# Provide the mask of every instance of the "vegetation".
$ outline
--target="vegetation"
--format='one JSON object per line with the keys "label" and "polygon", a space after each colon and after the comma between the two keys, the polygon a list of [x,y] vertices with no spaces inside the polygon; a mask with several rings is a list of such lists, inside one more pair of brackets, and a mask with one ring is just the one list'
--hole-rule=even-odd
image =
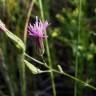
{"label": "vegetation", "polygon": [[[96,94],[96,59],[95,61],[96,55],[96,39],[95,41],[96,35],[96,0],[0,0],[0,96],[95,96]],[[38,36],[30,36],[28,33],[28,28],[30,22],[33,26],[36,22],[35,21],[36,15],[42,21],[42,25],[47,19],[49,26],[43,30],[46,37],[41,36],[38,41]],[[35,31],[39,28],[33,28]],[[42,36],[42,32],[40,30],[41,34]],[[41,46],[37,44],[41,44],[42,48]],[[44,48],[43,46],[44,43]]]}

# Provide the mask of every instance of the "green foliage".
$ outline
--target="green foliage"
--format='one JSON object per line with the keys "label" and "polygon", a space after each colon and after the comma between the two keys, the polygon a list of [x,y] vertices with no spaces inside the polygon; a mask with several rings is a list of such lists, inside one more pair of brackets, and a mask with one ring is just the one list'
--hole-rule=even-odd
{"label": "green foliage", "polygon": [[[0,33],[0,50],[1,48],[3,54],[0,58],[4,56],[4,63],[8,69],[8,73],[4,75],[9,78],[9,80],[10,84],[8,85],[10,90],[11,96],[15,96],[15,92],[17,96],[19,96],[19,88],[21,92],[20,95],[22,96],[26,96],[26,74],[25,67],[29,68],[29,69],[34,75],[39,74],[45,72],[49,72],[50,74],[52,83],[53,91],[54,96],[56,96],[54,78],[57,74],[53,74],[53,72],[65,75],[75,81],[76,81],[74,85],[75,89],[74,96],[83,96],[83,92],[86,88],[85,86],[92,88],[94,90],[96,90],[95,86],[96,76],[95,77],[96,69],[96,59],[95,61],[96,53],[96,32],[95,34],[96,28],[96,11],[95,4],[96,6],[96,1],[94,0],[91,3],[91,0],[64,0],[66,1],[62,0],[59,1],[61,5],[58,4],[58,0],[35,0],[35,5],[32,11],[32,14],[27,19],[31,19],[28,21],[32,21],[37,14],[43,20],[48,19],[50,24],[48,32],[45,34],[48,34],[48,40],[45,40],[45,45],[46,51],[43,57],[39,57],[45,62],[43,63],[33,58],[27,57],[28,58],[32,60],[41,65],[45,66],[48,69],[43,71],[36,67],[28,61],[27,61],[25,53],[26,53],[27,49],[27,44],[24,44],[24,29],[26,21],[27,14],[29,10],[30,2],[30,0],[5,0],[7,1],[0,0],[0,12],[3,12],[3,14],[0,14],[0,19],[2,19],[8,28],[8,29],[4,26],[3,27],[4,32]],[[70,71],[74,70],[75,77],[68,74],[66,74]],[[20,76],[18,81],[16,75],[17,70],[18,70]],[[67,69],[67,73],[63,70]],[[91,92],[90,88],[87,90]],[[10,29],[13,31],[12,32],[8,30]],[[59,66],[59,71],[58,69]],[[76,83],[79,82],[78,84]]]}

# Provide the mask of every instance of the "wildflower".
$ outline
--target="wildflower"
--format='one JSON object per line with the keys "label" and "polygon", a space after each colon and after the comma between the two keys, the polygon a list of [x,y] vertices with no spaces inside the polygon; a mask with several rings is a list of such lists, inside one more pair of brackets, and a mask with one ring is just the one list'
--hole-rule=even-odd
{"label": "wildflower", "polygon": [[39,22],[38,17],[36,17],[36,21],[34,25],[33,23],[33,27],[31,24],[29,24],[28,29],[29,35],[36,37],[45,38],[48,36],[45,36],[44,32],[48,26],[48,22],[47,21],[43,22],[40,20]]}
{"label": "wildflower", "polygon": [[49,25],[47,21],[43,22],[40,20],[39,21],[37,16],[36,19],[36,20],[34,24],[33,25],[33,26],[30,24],[29,23],[28,30],[29,35],[35,37],[36,43],[36,49],[38,50],[36,50],[39,55],[43,55],[44,51],[44,47],[43,40],[47,38],[49,36],[46,36],[46,34],[44,32],[48,26]]}

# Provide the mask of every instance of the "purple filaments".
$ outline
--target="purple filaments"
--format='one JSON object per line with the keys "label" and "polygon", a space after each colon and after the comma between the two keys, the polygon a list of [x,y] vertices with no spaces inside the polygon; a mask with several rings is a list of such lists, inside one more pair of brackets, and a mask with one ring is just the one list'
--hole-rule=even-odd
{"label": "purple filaments", "polygon": [[47,21],[43,22],[40,20],[39,22],[38,17],[36,17],[36,21],[35,24],[31,25],[30,23],[28,27],[28,32],[30,36],[32,36],[42,38],[46,38],[47,37],[44,32],[48,26],[49,25]]}
{"label": "purple filaments", "polygon": [[29,36],[33,36],[35,39],[36,44],[35,42],[36,48],[36,53],[39,55],[43,55],[44,51],[44,47],[43,40],[47,38],[49,36],[44,35],[46,34],[44,33],[49,24],[48,23],[47,21],[43,22],[40,20],[39,21],[37,16],[36,19],[36,20],[34,24],[33,25],[29,24],[28,29],[28,34]]}

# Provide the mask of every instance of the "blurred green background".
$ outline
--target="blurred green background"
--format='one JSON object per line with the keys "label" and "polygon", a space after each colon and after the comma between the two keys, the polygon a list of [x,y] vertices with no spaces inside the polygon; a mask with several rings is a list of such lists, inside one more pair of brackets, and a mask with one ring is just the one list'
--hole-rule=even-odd
{"label": "blurred green background", "polygon": [[[57,68],[58,63],[62,67],[64,71],[92,85],[96,87],[96,0],[42,0],[43,6],[44,17],[50,24],[47,31],[48,37],[49,46],[51,55],[52,64],[53,68]],[[12,32],[18,36],[23,40],[25,23],[31,1],[32,0],[0,0],[0,18]],[[28,96],[52,96],[51,92],[52,90],[50,82],[50,77],[47,73],[36,75],[35,76],[30,73],[30,71],[26,70],[27,78],[27,89]],[[75,96],[74,93],[75,88],[73,80],[65,76],[54,74],[54,79],[56,87],[56,90],[57,96]],[[96,91],[87,87],[86,86],[79,83],[78,82],[77,87],[78,91],[76,96],[96,96]],[[26,52],[31,56],[40,60],[41,60],[41,58],[35,54],[34,49],[34,42],[32,38],[28,37],[27,40],[27,48]],[[31,13],[30,20],[31,23],[34,23],[35,19],[35,15],[41,18],[40,12],[41,12],[39,5],[39,1],[35,0],[35,2]],[[0,80],[0,90],[2,90],[7,94],[8,94],[6,85],[2,80],[3,77],[1,75]],[[9,52],[11,51],[9,58],[11,58],[11,56],[14,52],[13,51],[15,50],[10,50],[10,44],[8,44]],[[47,56],[45,51],[44,56],[44,57],[47,63],[48,61]],[[37,64],[36,66],[40,67],[42,69],[46,69]],[[2,88],[3,84],[5,84],[4,91]],[[9,95],[3,95],[6,96],[11,96]],[[15,62],[14,59],[13,62]]]}

